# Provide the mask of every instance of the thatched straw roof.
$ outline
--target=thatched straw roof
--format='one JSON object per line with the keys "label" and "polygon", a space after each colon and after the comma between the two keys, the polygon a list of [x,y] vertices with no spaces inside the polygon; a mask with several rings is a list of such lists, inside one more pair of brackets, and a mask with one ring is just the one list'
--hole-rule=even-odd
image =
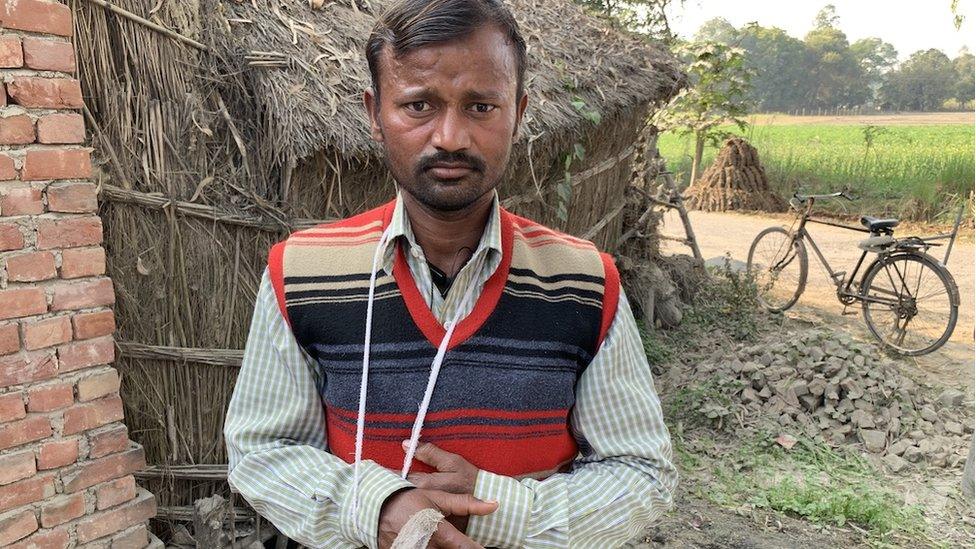
{"label": "thatched straw roof", "polygon": [[[379,152],[369,137],[367,117],[361,104],[361,93],[371,82],[363,48],[376,14],[382,10],[382,2],[359,0],[359,5],[325,0],[316,10],[303,0],[246,0],[240,3],[222,2],[211,22],[214,32],[204,33],[214,51],[242,71],[264,116],[268,139],[275,158],[303,158],[330,147],[345,155],[367,158]],[[525,86],[531,95],[521,139],[535,136],[545,142],[547,137],[579,129],[583,119],[571,103],[577,96],[606,118],[615,111],[670,98],[686,82],[675,61],[664,48],[609,28],[606,22],[589,15],[570,0],[509,0],[528,46],[529,62]]]}

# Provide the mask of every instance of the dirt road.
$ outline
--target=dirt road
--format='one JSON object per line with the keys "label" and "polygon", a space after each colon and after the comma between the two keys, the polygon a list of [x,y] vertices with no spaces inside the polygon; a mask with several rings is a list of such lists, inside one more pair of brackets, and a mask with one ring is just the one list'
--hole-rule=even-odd
{"label": "dirt road", "polygon": [[[952,336],[945,346],[926,356],[911,359],[926,378],[937,384],[964,387],[972,394],[974,389],[973,364],[974,342],[974,250],[972,242],[956,242],[947,265],[960,290],[961,300],[958,323]],[[719,212],[689,212],[704,259],[724,256],[728,251],[735,260],[746,261],[749,247],[754,237],[764,228],[775,225],[789,226],[791,218],[780,215],[760,215]],[[860,308],[852,307],[847,310],[856,314],[840,315],[844,307],[837,301],[834,288],[812,250],[808,250],[811,262],[806,290],[789,314],[808,316],[812,322],[832,323],[843,327],[860,338],[871,339],[860,312]],[[849,271],[861,253],[855,243],[864,238],[864,234],[824,225],[808,224],[809,231],[833,269]],[[676,213],[670,211],[665,218],[663,234],[683,236],[683,229]],[[677,253],[690,253],[688,248],[679,243],[667,242],[666,251]],[[943,252],[941,248],[935,248],[933,254],[941,260]]]}

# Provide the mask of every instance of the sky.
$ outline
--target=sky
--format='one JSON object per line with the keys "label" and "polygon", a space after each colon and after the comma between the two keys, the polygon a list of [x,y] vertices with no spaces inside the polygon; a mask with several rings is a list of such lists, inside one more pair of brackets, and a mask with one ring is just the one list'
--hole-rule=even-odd
{"label": "sky", "polygon": [[668,10],[668,18],[673,30],[683,38],[692,38],[702,23],[714,17],[723,17],[737,28],[756,20],[761,26],[782,28],[789,34],[801,39],[811,28],[816,14],[825,4],[834,3],[839,20],[839,27],[847,36],[850,42],[874,36],[892,44],[898,52],[899,60],[903,60],[919,49],[939,48],[950,57],[954,57],[963,46],[975,49],[974,29],[976,29],[976,0],[959,0],[959,12],[966,17],[959,32],[955,29],[948,0],[923,1],[915,0],[712,0],[685,0],[684,5],[676,0]]}

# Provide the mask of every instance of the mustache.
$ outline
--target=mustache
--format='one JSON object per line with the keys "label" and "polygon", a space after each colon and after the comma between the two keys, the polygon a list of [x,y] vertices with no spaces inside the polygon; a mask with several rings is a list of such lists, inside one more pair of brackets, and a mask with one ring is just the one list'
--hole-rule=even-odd
{"label": "mustache", "polygon": [[484,161],[477,157],[468,154],[462,151],[449,152],[447,151],[438,151],[438,152],[425,157],[420,160],[417,165],[417,173],[425,172],[436,164],[444,163],[459,164],[463,164],[475,171],[480,172],[484,172]]}

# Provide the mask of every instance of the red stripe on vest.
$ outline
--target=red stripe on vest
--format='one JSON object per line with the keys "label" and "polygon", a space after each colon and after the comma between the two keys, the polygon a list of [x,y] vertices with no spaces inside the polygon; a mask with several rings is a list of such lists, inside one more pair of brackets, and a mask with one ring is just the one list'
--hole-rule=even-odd
{"label": "red stripe on vest", "polygon": [[615,265],[613,257],[609,254],[600,252],[601,258],[603,262],[605,275],[604,290],[604,298],[603,309],[600,333],[596,348],[598,350],[604,340],[607,333],[614,319],[619,301],[620,281],[619,273]]}

